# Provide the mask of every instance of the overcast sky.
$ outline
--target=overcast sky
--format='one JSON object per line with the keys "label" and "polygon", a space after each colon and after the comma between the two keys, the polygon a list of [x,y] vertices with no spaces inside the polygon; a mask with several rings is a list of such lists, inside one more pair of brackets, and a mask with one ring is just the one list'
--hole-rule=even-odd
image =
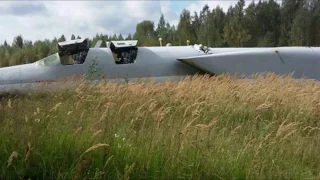
{"label": "overcast sky", "polygon": [[[0,1],[0,44],[3,44],[4,40],[11,44],[14,37],[20,34],[26,39],[34,41],[40,39],[40,40],[58,38],[63,34],[69,40],[72,34],[78,35],[83,38],[87,37],[92,38],[97,33],[101,33],[110,35],[122,33],[124,36],[135,32],[136,24],[144,20],[150,20],[155,22],[156,27],[162,12],[166,20],[171,24],[177,24],[179,19],[179,15],[184,8],[190,10],[192,14],[195,11],[199,12],[205,4],[209,4],[210,10],[218,5],[226,11],[230,5],[237,3],[237,0],[204,1],[183,1],[179,0],[165,1],[164,0],[158,1],[151,0],[147,1],[140,0],[136,1],[127,0],[125,1],[31,1]],[[252,1],[248,0],[246,5]]]}

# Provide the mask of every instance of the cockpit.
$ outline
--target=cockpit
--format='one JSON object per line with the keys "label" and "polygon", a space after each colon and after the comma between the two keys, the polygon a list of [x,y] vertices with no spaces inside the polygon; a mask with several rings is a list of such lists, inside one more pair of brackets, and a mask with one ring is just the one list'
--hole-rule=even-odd
{"label": "cockpit", "polygon": [[137,55],[138,51],[137,44],[137,40],[134,40],[130,41],[112,41],[109,43],[109,47],[111,50],[113,54],[114,59],[116,64],[130,64],[135,62]]}
{"label": "cockpit", "polygon": [[78,39],[69,41],[59,42],[58,45],[58,52],[61,60],[61,64],[65,65],[78,64],[83,64],[86,58],[90,47],[88,39],[87,38],[85,39]]}
{"label": "cockpit", "polygon": [[60,64],[64,65],[68,65],[83,64],[85,61],[88,52],[90,47],[89,44],[88,39],[78,39],[74,40],[61,42],[59,42],[57,46],[58,51],[59,52],[42,59],[37,62],[39,65],[46,66],[51,66]]}

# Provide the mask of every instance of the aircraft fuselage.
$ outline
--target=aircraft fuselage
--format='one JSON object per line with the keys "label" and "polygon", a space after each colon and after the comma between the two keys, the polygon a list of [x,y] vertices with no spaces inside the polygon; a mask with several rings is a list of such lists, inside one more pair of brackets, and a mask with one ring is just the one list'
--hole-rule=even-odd
{"label": "aircraft fuselage", "polygon": [[[116,80],[121,81],[136,80],[141,78],[150,77],[160,81],[168,79],[180,79],[188,75],[194,75],[198,73],[202,73],[202,71],[187,64],[177,61],[177,58],[192,56],[204,55],[190,46],[178,46],[176,47],[138,47],[138,52],[135,62],[130,64],[116,64],[114,57],[110,48],[90,48],[83,64],[78,64],[64,65],[61,63],[57,63],[60,59],[58,54],[55,54],[34,63],[22,65],[0,68],[0,92],[4,90],[13,89],[25,88],[40,82],[47,81],[53,81],[72,76],[81,76],[93,74],[91,78],[95,77],[95,73],[107,80]],[[53,61],[55,57],[57,62],[53,64],[44,63],[41,61],[48,61],[50,57]]]}

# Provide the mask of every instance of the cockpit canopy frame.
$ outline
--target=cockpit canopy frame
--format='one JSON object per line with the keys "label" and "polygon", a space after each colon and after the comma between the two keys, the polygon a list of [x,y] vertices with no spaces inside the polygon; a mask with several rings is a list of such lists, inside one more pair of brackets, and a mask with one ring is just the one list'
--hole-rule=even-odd
{"label": "cockpit canopy frame", "polygon": [[137,57],[138,50],[137,45],[138,41],[136,40],[125,40],[123,41],[111,41],[109,45],[109,47],[113,54],[116,64],[129,64],[134,63]]}
{"label": "cockpit canopy frame", "polygon": [[60,56],[67,55],[72,55],[82,51],[88,51],[90,47],[89,41],[88,38],[84,38],[86,39],[79,39],[67,41],[61,42],[60,41],[57,45],[58,51]]}
{"label": "cockpit canopy frame", "polygon": [[125,48],[129,48],[136,47],[138,42],[138,40],[127,40],[123,41],[123,40],[121,41],[111,41],[109,45],[110,49],[113,51],[117,49]]}

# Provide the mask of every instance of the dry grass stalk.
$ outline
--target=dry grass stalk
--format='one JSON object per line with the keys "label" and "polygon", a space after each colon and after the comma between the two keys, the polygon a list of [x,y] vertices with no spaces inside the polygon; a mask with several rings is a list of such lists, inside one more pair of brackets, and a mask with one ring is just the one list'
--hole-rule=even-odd
{"label": "dry grass stalk", "polygon": [[77,170],[73,178],[73,180],[77,180],[80,179],[81,175],[84,170],[89,164],[89,160],[82,160],[80,164],[80,166]]}
{"label": "dry grass stalk", "polygon": [[71,167],[73,167],[75,163],[77,163],[83,156],[83,155],[96,149],[100,147],[108,147],[111,145],[99,143],[97,144],[96,144],[92,146],[89,148],[77,158],[78,159],[74,161]]}
{"label": "dry grass stalk", "polygon": [[[320,129],[312,118],[319,116],[320,98],[320,86],[312,83],[298,83],[286,77],[279,77],[265,73],[265,77],[257,77],[259,81],[236,80],[231,76],[225,76],[211,77],[201,76],[175,83],[169,82],[158,84],[149,84],[145,85],[138,83],[123,85],[108,83],[102,84],[96,87],[89,87],[82,84],[77,90],[77,94],[64,101],[65,105],[71,104],[71,112],[52,114],[57,120],[64,119],[67,113],[67,119],[80,119],[81,125],[85,124],[90,133],[91,143],[102,133],[102,124],[105,132],[114,130],[128,133],[134,130],[141,133],[136,133],[137,148],[146,148],[145,142],[151,142],[148,151],[149,157],[136,156],[142,161],[147,162],[150,167],[156,167],[153,156],[162,150],[158,149],[158,142],[168,147],[162,154],[164,158],[180,160],[182,164],[188,166],[189,161],[199,157],[190,157],[189,154],[200,154],[215,160],[209,161],[199,161],[194,163],[205,168],[218,167],[215,163],[219,161],[222,166],[229,168],[230,164],[223,164],[237,156],[237,162],[231,165],[235,168],[241,164],[246,171],[251,173],[247,178],[252,178],[264,176],[264,166],[254,162],[273,158],[274,154],[270,149],[279,148],[278,153],[288,152],[296,155],[297,167],[303,171],[309,167],[299,157],[305,157],[306,153],[313,153],[318,145],[316,141],[319,137],[318,130]],[[77,122],[68,121],[65,125],[69,127],[68,132],[78,136],[83,128],[77,126]],[[33,112],[18,116],[26,121],[31,114],[32,119],[45,117],[46,108],[36,109],[37,118],[33,116]],[[59,102],[65,96],[57,94],[51,97],[56,100],[49,103],[49,108],[53,111],[59,111]],[[98,144],[87,149],[81,156],[98,148],[109,146],[105,144]],[[291,158],[277,156],[277,165],[281,168],[288,168],[278,165],[285,160],[290,162]],[[197,143],[198,139],[208,139],[208,145],[214,145],[213,149],[202,143]],[[33,148],[28,143],[28,148],[25,158],[31,160],[30,153]],[[11,98],[11,108],[16,108],[20,102]],[[125,178],[134,172],[127,165]],[[274,109],[274,115],[262,112],[270,108]],[[208,124],[203,122],[210,116],[218,117],[213,119]],[[115,151],[115,154],[108,159],[105,166],[111,161],[112,157],[119,157]],[[30,124],[23,123],[26,127],[26,132],[30,131]],[[77,163],[86,164],[87,160],[80,159]],[[271,170],[274,166],[268,162],[264,162]],[[2,105],[9,108],[9,102],[3,101]],[[38,128],[47,122],[42,120],[41,124],[35,124]],[[194,143],[187,140],[196,142],[197,150],[193,152]],[[45,128],[50,131],[54,121]],[[81,98],[75,103],[71,103],[77,96]],[[308,144],[307,150],[303,149],[303,143]],[[176,152],[182,152],[178,157],[174,157]],[[250,141],[243,144],[243,137]],[[222,122],[217,124],[219,118],[224,118]],[[172,166],[166,163],[169,167],[162,167],[167,170]],[[215,137],[211,140],[211,130]],[[112,128],[105,123],[113,124]],[[205,172],[194,172],[199,175]],[[222,153],[221,149],[229,149]],[[171,161],[173,165],[177,165],[175,161]],[[113,168],[119,168],[110,166],[108,171]],[[190,147],[187,151],[180,151]],[[69,131],[76,126],[77,129]],[[181,133],[175,129],[181,129]],[[74,140],[81,142],[79,138]],[[229,125],[233,128],[223,126]],[[302,123],[303,127],[298,126]]]}
{"label": "dry grass stalk", "polygon": [[9,99],[7,105],[11,110],[12,108],[12,104],[11,99]]}
{"label": "dry grass stalk", "polygon": [[60,107],[62,103],[60,102],[58,103],[54,106],[54,107],[49,110],[49,112],[55,111]]}
{"label": "dry grass stalk", "polygon": [[27,151],[25,155],[25,160],[28,160],[29,157],[31,152],[34,148],[35,147],[31,147],[31,143],[29,142],[28,141],[28,146]]}
{"label": "dry grass stalk", "polygon": [[292,130],[298,125],[302,123],[294,123],[294,122],[286,124],[285,126],[285,123],[290,119],[287,119],[281,123],[276,133],[276,137],[278,137],[285,133],[286,132],[290,130]]}
{"label": "dry grass stalk", "polygon": [[91,137],[92,138],[96,137],[98,135],[102,132],[103,132],[103,130],[99,130],[94,133],[93,134]]}
{"label": "dry grass stalk", "polygon": [[72,113],[74,112],[72,111],[70,111],[67,113],[67,117],[68,116]]}
{"label": "dry grass stalk", "polygon": [[78,127],[78,128],[74,130],[74,132],[73,136],[75,136],[82,130],[82,126]]}
{"label": "dry grass stalk", "polygon": [[134,162],[132,165],[129,166],[127,165],[126,164],[125,171],[123,179],[125,180],[129,180],[130,179],[130,175],[134,168],[135,164]]}
{"label": "dry grass stalk", "polygon": [[8,165],[7,166],[8,168],[11,164],[12,166],[12,163],[13,159],[18,157],[18,153],[15,151],[13,151],[9,157],[7,161]]}
{"label": "dry grass stalk", "polygon": [[92,151],[100,147],[106,147],[111,145],[107,144],[103,144],[99,143],[99,144],[94,145],[87,149],[81,156],[82,156],[87,153]]}
{"label": "dry grass stalk", "polygon": [[113,157],[113,155],[109,157],[104,166],[104,168],[106,168],[108,164],[111,160]]}
{"label": "dry grass stalk", "polygon": [[25,116],[25,121],[26,123],[30,120],[29,119],[27,115],[26,113]]}
{"label": "dry grass stalk", "polygon": [[260,105],[255,109],[258,110],[263,110],[268,109],[273,106],[274,103],[264,103]]}

